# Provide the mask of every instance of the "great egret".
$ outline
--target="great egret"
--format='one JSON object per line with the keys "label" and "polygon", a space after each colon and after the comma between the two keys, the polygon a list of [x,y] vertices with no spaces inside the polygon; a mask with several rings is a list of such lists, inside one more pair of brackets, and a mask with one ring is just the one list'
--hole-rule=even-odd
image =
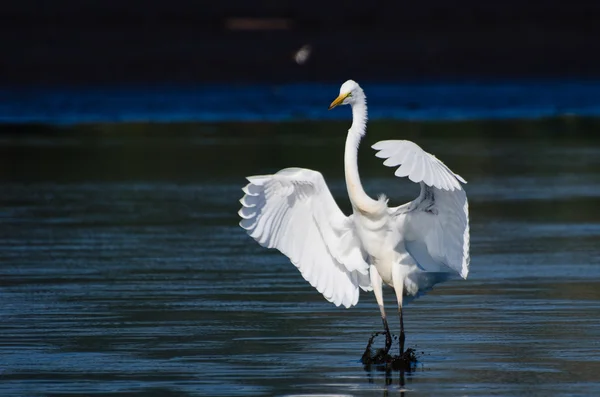
{"label": "great egret", "polygon": [[341,86],[339,95],[331,104],[329,109],[342,105],[351,105],[353,120],[346,139],[344,160],[346,185],[353,211],[353,215],[345,216],[335,202],[320,172],[301,168],[286,168],[273,175],[251,176],[243,191],[240,225],[261,245],[268,248],[276,248],[290,259],[306,280],[336,306],[342,305],[348,308],[358,303],[360,290],[368,291],[373,290],[379,307],[386,335],[385,354],[389,351],[392,341],[386,316],[382,294],[382,282],[394,288],[397,298],[400,326],[400,353],[404,353],[403,296],[416,296],[419,291],[426,290],[454,271],[466,279],[469,269],[469,234],[468,201],[461,184],[467,182],[434,156],[426,152],[413,142],[402,140],[381,141],[372,146],[377,151],[376,156],[385,159],[384,165],[398,168],[394,175],[407,178],[421,186],[420,195],[414,200],[398,207],[388,208],[388,199],[382,194],[376,201],[366,194],[360,182],[357,160],[358,146],[366,131],[367,110],[365,93],[355,81],[348,80]]}

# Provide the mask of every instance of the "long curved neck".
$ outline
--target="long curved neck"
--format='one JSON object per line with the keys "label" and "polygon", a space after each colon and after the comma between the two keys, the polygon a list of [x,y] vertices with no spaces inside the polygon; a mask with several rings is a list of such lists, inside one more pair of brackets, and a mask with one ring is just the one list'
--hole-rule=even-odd
{"label": "long curved neck", "polygon": [[353,120],[352,125],[348,132],[345,147],[345,155],[344,159],[345,167],[345,176],[348,193],[351,201],[354,208],[367,213],[374,211],[374,205],[378,203],[367,195],[362,186],[358,170],[358,162],[357,158],[359,145],[362,138],[366,134],[367,111],[366,99],[363,93],[360,97],[356,97],[352,107]]}

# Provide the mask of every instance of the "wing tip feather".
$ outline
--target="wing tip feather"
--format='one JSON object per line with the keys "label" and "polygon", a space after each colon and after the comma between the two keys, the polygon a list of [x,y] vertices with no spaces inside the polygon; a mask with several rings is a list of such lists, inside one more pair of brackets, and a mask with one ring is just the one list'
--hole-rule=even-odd
{"label": "wing tip feather", "polygon": [[463,265],[460,274],[461,277],[465,280],[467,279],[469,272],[469,266],[467,262],[463,262]]}
{"label": "wing tip feather", "polygon": [[242,207],[238,212],[238,214],[241,218],[246,219],[250,219],[254,217],[255,216],[255,212],[248,213],[244,213],[244,210],[250,209],[247,207]]}

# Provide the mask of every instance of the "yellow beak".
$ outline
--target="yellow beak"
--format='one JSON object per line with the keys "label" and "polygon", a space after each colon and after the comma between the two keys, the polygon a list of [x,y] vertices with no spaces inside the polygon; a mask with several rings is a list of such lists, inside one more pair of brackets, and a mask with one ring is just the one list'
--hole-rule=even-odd
{"label": "yellow beak", "polygon": [[330,104],[329,109],[330,110],[339,105],[351,94],[349,93],[344,93],[346,94],[341,94]]}

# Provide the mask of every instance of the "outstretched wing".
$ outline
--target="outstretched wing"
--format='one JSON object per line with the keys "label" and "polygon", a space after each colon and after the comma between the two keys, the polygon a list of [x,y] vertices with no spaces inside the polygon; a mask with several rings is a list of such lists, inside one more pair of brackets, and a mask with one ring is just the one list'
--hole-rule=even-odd
{"label": "outstretched wing", "polygon": [[349,307],[357,305],[360,289],[369,290],[368,265],[354,230],[352,219],[344,215],[335,202],[321,174],[312,170],[296,168],[287,168],[273,175],[247,177],[250,183],[243,189],[245,195],[240,201],[242,205],[239,215],[243,218],[239,225],[261,245],[268,248],[276,248],[289,258],[300,271],[303,277],[329,301],[337,306],[342,305]]}
{"label": "outstretched wing", "polygon": [[434,156],[426,152],[413,142],[401,140],[391,140],[376,143],[373,148],[378,151],[377,157],[386,159],[384,165],[391,167],[401,166],[396,170],[395,175],[401,177],[407,176],[413,182],[420,183],[421,189],[419,197],[413,201],[391,210],[396,217],[398,227],[403,232],[406,249],[423,270],[434,272],[446,271],[448,267],[459,273],[461,277],[467,278],[470,260],[469,247],[470,242],[468,204],[466,194],[460,183],[467,183],[463,178],[453,172],[442,162]]}

